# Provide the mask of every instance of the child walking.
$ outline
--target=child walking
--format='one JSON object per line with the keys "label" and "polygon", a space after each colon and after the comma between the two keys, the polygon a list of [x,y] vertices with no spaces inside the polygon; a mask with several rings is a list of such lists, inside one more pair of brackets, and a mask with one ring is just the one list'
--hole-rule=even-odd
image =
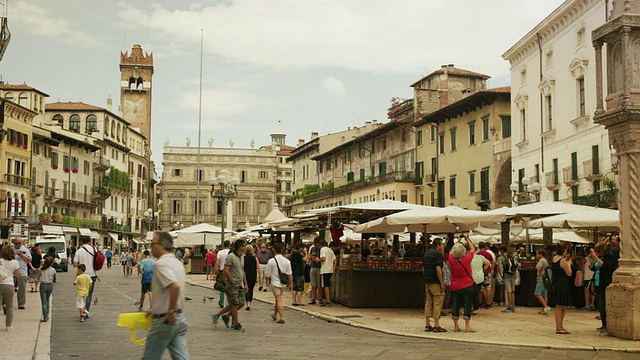
{"label": "child walking", "polygon": [[74,280],[74,284],[77,288],[76,295],[76,306],[79,310],[80,316],[80,322],[84,322],[87,317],[85,308],[86,302],[86,297],[88,296],[92,282],[91,278],[86,273],[85,275],[86,267],[84,264],[79,264],[77,268],[76,279]]}
{"label": "child walking", "polygon": [[56,271],[53,266],[54,260],[52,257],[46,257],[44,263],[41,268],[38,274],[37,281],[40,282],[40,292],[42,311],[42,317],[41,321],[46,323],[49,319],[49,311],[50,299],[53,289],[53,284],[56,273]]}

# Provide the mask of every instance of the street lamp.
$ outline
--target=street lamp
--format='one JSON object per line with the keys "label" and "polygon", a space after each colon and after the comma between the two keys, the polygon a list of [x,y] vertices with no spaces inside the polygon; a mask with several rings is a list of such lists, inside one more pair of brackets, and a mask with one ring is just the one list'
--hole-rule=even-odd
{"label": "street lamp", "polygon": [[159,212],[155,212],[150,208],[143,213],[144,220],[147,225],[147,231],[157,230],[156,229],[156,220],[159,216]]}
{"label": "street lamp", "polygon": [[177,222],[173,224],[173,229],[175,230],[179,230],[183,228],[183,224],[179,221],[177,221]]}
{"label": "street lamp", "polygon": [[219,170],[217,177],[215,175],[210,179],[211,189],[210,193],[213,198],[218,199],[221,203],[221,241],[224,242],[225,218],[225,210],[229,200],[237,196],[237,186],[240,182],[238,177],[229,178],[229,170]]}
{"label": "street lamp", "polygon": [[518,181],[514,181],[510,186],[510,190],[512,191],[513,195],[513,202],[519,205],[529,204],[537,201],[536,195],[540,193],[541,185],[537,182],[531,183],[529,178],[522,178],[521,182],[523,186],[523,192],[519,192],[520,186]]}

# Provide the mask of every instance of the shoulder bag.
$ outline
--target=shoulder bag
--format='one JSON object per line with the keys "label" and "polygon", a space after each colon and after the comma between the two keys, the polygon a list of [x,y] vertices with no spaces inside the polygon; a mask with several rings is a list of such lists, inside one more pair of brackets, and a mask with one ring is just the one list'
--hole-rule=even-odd
{"label": "shoulder bag", "polygon": [[289,278],[287,274],[282,273],[279,267],[279,264],[276,258],[274,256],[274,260],[276,264],[278,272],[280,283],[283,285],[288,285],[289,283]]}

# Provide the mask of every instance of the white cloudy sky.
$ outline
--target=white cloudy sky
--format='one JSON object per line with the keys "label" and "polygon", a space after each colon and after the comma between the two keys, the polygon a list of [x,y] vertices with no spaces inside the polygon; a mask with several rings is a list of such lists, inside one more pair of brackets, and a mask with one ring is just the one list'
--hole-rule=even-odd
{"label": "white cloudy sky", "polygon": [[81,101],[104,108],[107,96],[113,96],[115,109],[119,101],[119,53],[139,42],[145,51],[153,52],[155,62],[152,142],[155,162],[160,166],[164,138],[171,137],[171,145],[183,145],[187,136],[191,137],[193,147],[197,142],[200,45],[200,28],[204,33],[203,121],[202,144],[214,137],[214,146],[228,146],[232,137],[236,147],[248,147],[252,137],[258,145],[269,145],[269,133],[279,128],[287,133],[288,145],[295,145],[298,138],[309,139],[311,131],[334,132],[375,118],[385,122],[390,97],[412,97],[410,84],[444,64],[452,63],[459,67],[492,75],[489,87],[509,85],[509,65],[500,57],[504,52],[559,5],[561,0],[255,0],[148,1],[10,0],[8,11],[12,40],[0,67],[2,79],[10,83],[27,83],[51,95],[48,101]]}

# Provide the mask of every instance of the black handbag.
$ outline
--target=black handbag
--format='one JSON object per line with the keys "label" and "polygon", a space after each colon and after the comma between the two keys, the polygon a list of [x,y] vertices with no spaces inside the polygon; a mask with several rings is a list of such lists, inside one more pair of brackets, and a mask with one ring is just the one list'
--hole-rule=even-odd
{"label": "black handbag", "polygon": [[213,286],[215,290],[223,292],[228,292],[229,290],[229,284],[225,281],[224,280],[224,274],[222,270],[219,270],[216,275],[216,280]]}
{"label": "black handbag", "polygon": [[274,256],[274,260],[276,264],[278,271],[280,283],[283,285],[288,285],[289,283],[289,277],[288,275],[281,272],[277,259]]}

